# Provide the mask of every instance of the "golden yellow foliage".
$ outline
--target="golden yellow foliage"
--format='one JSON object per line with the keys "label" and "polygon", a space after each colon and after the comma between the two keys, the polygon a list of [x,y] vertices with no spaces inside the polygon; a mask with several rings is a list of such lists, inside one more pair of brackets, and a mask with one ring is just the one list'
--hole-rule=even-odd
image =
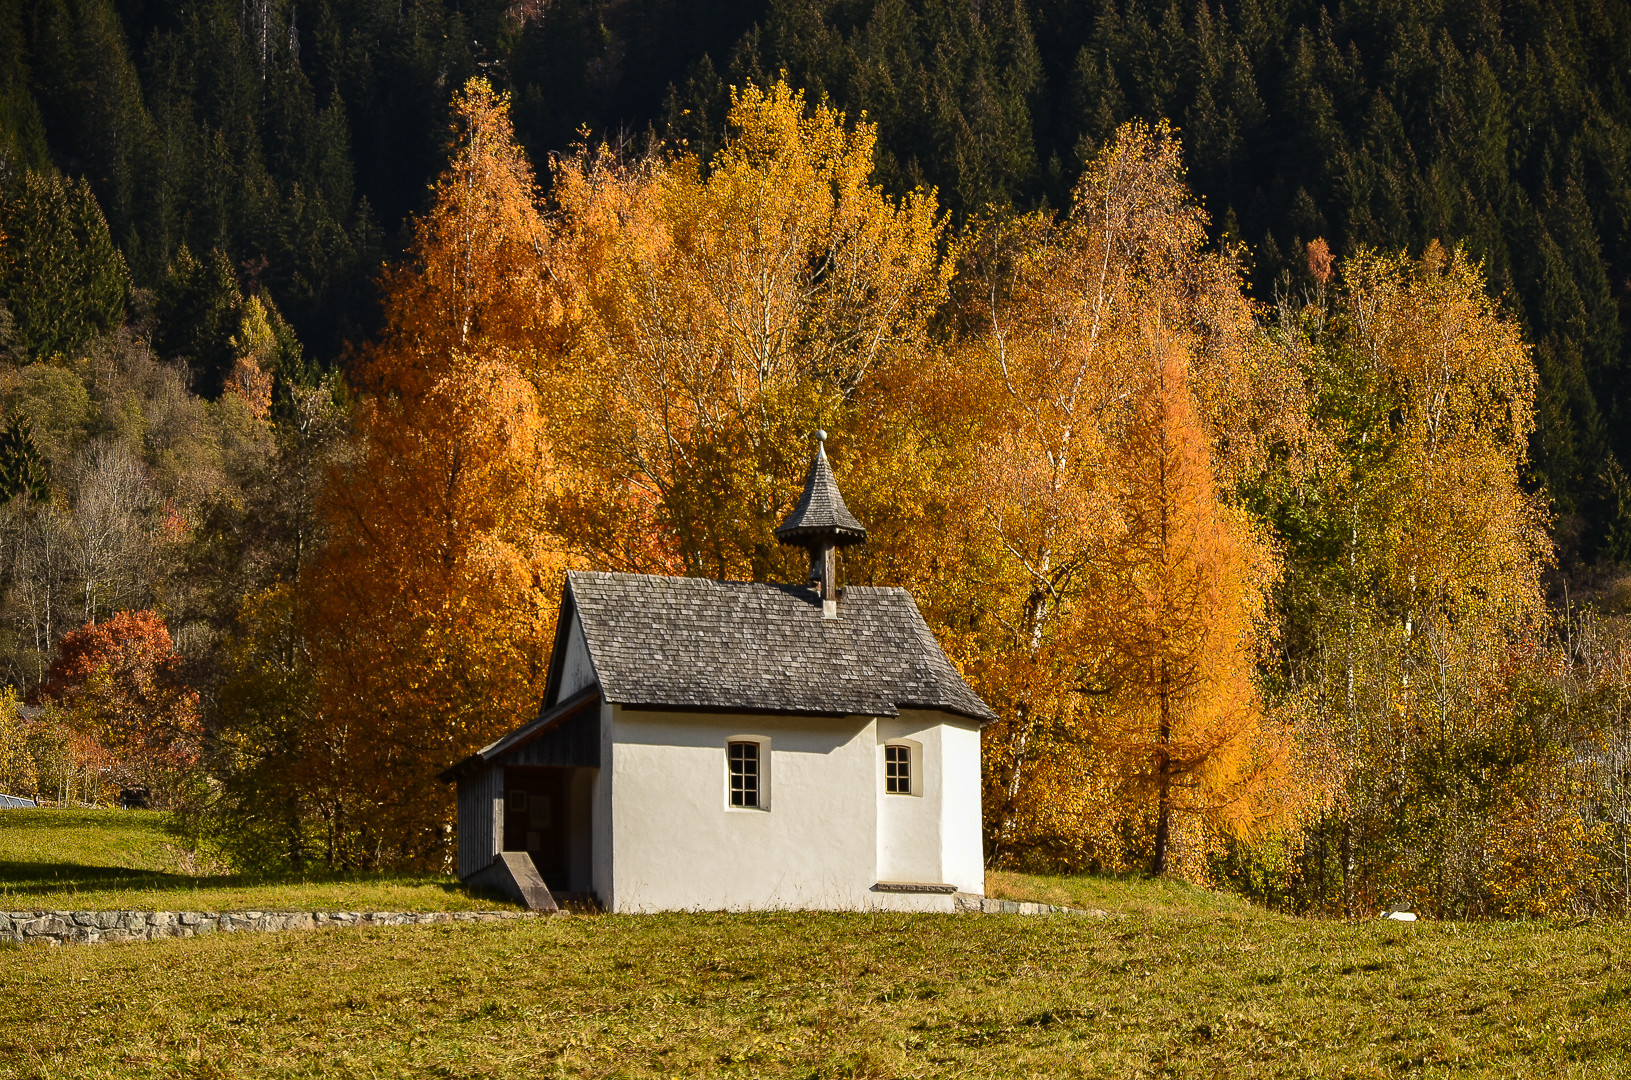
{"label": "golden yellow foliage", "polygon": [[[1477,911],[1498,883],[1494,904],[1539,903],[1551,888],[1519,871],[1541,865],[1515,855],[1539,826],[1516,810],[1501,823],[1465,772],[1478,760],[1523,762],[1531,752],[1512,732],[1524,729],[1527,704],[1509,673],[1536,665],[1545,612],[1540,576],[1552,558],[1543,499],[1524,490],[1522,472],[1532,420],[1536,373],[1517,327],[1486,293],[1481,268],[1465,255],[1433,244],[1418,260],[1363,251],[1344,261],[1331,289],[1335,312],[1313,307],[1302,319],[1313,335],[1288,339],[1317,394],[1316,419],[1328,441],[1313,470],[1298,480],[1292,536],[1301,592],[1295,597],[1304,636],[1292,668],[1301,742],[1309,811],[1338,841],[1341,887],[1327,902],[1347,912],[1366,911],[1433,869],[1433,904],[1462,905],[1441,910]],[[1516,805],[1538,796],[1532,790],[1501,789]]]}
{"label": "golden yellow foliage", "polygon": [[922,350],[928,322],[943,297],[947,272],[936,250],[942,226],[928,192],[892,201],[870,180],[876,129],[863,122],[851,128],[823,102],[807,110],[802,95],[780,84],[735,95],[726,144],[706,166],[688,156],[623,166],[604,151],[561,162],[554,185],[562,256],[556,265],[573,315],[569,378],[588,390],[570,424],[573,460],[583,471],[567,521],[595,559],[616,566],[762,580],[792,563],[770,534],[797,498],[812,430],[826,426],[840,448],[853,411],[880,374]]}
{"label": "golden yellow foliage", "polygon": [[229,340],[235,354],[234,366],[225,379],[225,389],[243,398],[253,416],[264,420],[270,411],[273,382],[272,372],[277,344],[265,305],[259,296],[252,296],[245,302],[238,333]]}
{"label": "golden yellow foliage", "polygon": [[[993,567],[991,606],[997,625],[972,672],[1005,721],[988,732],[988,805],[999,859],[1020,846],[1072,847],[1076,841],[1039,832],[1036,825],[1073,783],[1086,799],[1073,814],[1078,821],[1149,814],[1161,848],[1170,822],[1172,775],[1153,805],[1142,802],[1149,769],[1178,766],[1196,812],[1238,826],[1268,811],[1260,793],[1274,787],[1282,750],[1275,739],[1256,745],[1260,711],[1251,681],[1263,599],[1273,561],[1222,496],[1236,480],[1262,468],[1271,442],[1298,439],[1300,396],[1293,366],[1260,345],[1236,270],[1227,259],[1205,250],[1205,218],[1184,187],[1178,143],[1168,127],[1128,124],[1087,167],[1064,222],[1036,215],[986,225],[965,248],[966,275],[959,291],[975,376],[1003,420],[979,454],[976,476],[966,489],[972,563]],[[1130,676],[1137,629],[1174,615],[1175,598],[1150,594],[1152,566],[1171,574],[1193,554],[1204,562],[1191,567],[1224,602],[1217,633],[1194,626],[1199,697],[1185,705],[1186,731],[1170,726],[1159,752],[1129,734],[1143,706],[1143,682]],[[1183,518],[1206,553],[1161,549],[1153,564],[1133,512],[1164,463],[1183,466],[1184,481],[1160,505]],[[1093,743],[1094,769],[1067,778],[1057,768],[1063,742]],[[1155,455],[1141,433],[1182,431],[1182,460]],[[1123,657],[1120,675],[1084,673]],[[1111,866],[1120,858],[1101,848],[1092,861]],[[1156,417],[1146,410],[1157,399],[1167,411]],[[1163,385],[1171,396],[1150,398]]]}
{"label": "golden yellow foliage", "polygon": [[[1002,718],[985,733],[987,823],[995,857],[1204,877],[1227,839],[1256,836],[1297,813],[1318,842],[1284,841],[1282,866],[1340,849],[1343,906],[1354,911],[1434,866],[1512,911],[1561,910],[1567,889],[1539,853],[1562,844],[1574,874],[1589,870],[1590,828],[1554,811],[1572,773],[1515,768],[1504,817],[1459,788],[1441,800],[1448,829],[1416,823],[1404,792],[1436,790],[1433,769],[1489,751],[1520,759],[1525,717],[1545,708],[1513,688],[1545,612],[1539,578],[1549,556],[1542,503],[1520,483],[1536,378],[1527,351],[1464,254],[1433,247],[1419,260],[1362,252],[1337,265],[1323,240],[1307,248],[1316,294],[1303,312],[1284,299],[1278,328],[1263,328],[1230,253],[1208,250],[1206,216],[1185,188],[1179,140],[1167,125],[1128,124],[1087,164],[1067,215],[990,215],[953,239],[930,191],[890,198],[872,180],[876,130],[780,84],[735,91],[723,148],[708,162],[681,152],[629,160],[602,146],[556,162],[547,211],[510,129],[505,98],[475,79],[455,99],[457,148],[404,264],[385,275],[385,332],[356,356],[357,428],[325,502],[328,542],[295,591],[264,598],[279,621],[298,608],[317,691],[299,699],[303,772],[344,861],[437,861],[447,849],[448,793],[430,778],[537,707],[559,580],[570,558],[611,569],[802,581],[801,560],[771,533],[797,499],[814,429],[824,428],[850,506],[872,532],[844,576],[912,587],[952,657]],[[248,363],[266,335],[248,318],[236,343]],[[260,398],[253,361],[238,392]]]}

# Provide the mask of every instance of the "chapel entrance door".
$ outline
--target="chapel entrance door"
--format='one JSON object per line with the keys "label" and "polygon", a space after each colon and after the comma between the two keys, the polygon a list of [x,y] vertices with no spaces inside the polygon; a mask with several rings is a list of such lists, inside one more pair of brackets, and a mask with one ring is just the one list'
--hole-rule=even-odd
{"label": "chapel entrance door", "polygon": [[529,851],[541,876],[552,890],[564,889],[569,875],[568,855],[571,832],[570,779],[572,770],[564,767],[531,766],[505,768],[504,851]]}

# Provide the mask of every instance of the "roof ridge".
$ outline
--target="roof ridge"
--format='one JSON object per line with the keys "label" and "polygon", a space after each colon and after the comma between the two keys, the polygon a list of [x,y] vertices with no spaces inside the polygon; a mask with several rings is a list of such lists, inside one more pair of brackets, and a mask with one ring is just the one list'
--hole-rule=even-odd
{"label": "roof ridge", "polygon": [[735,585],[758,586],[775,589],[804,589],[808,587],[802,583],[768,582],[734,579],[720,579],[699,575],[677,574],[659,574],[625,571],[597,570],[580,570],[568,570],[568,576],[591,576],[630,579],[644,579],[717,585]]}
{"label": "roof ridge", "polygon": [[[606,700],[628,705],[670,706],[704,710],[776,712],[835,715],[897,715],[899,706],[936,709],[986,722],[996,718],[946,656],[908,590],[898,586],[857,586],[847,590],[837,618],[826,618],[810,587],[767,582],[724,582],[706,578],[586,570],[571,577],[578,619]],[[831,678],[810,678],[813,672],[827,672]]]}

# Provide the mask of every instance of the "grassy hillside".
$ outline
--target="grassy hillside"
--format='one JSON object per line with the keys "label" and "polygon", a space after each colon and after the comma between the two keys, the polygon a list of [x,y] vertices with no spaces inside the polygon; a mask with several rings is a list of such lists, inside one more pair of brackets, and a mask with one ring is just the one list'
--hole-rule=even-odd
{"label": "grassy hillside", "polygon": [[[758,915],[574,916],[518,924],[257,934],[51,950],[1,946],[0,1077],[418,1075],[882,1077],[1083,1075],[1088,1076],[1610,1076],[1631,1067],[1631,929],[1622,924],[1459,924],[1307,921],[1267,914],[1233,897],[1163,882],[992,874],[991,894],[1111,909],[1116,918],[785,914]],[[339,908],[424,909],[481,906],[442,880],[365,878],[270,881],[192,873],[155,813],[41,811],[0,813],[0,907]]]}
{"label": "grassy hillside", "polygon": [[314,874],[290,877],[264,877],[216,872],[219,868],[199,867],[167,831],[165,814],[139,811],[0,810],[0,910],[48,909],[239,910],[248,909],[429,911],[509,908],[515,905],[486,896],[472,896],[445,877]]}
{"label": "grassy hillside", "polygon": [[1631,1068],[1631,933],[1619,925],[1316,923],[1241,910],[1093,918],[1073,917],[782,915],[571,916],[516,925],[242,935],[131,945],[0,952],[0,974],[11,1006],[0,1014],[0,1075],[39,1077],[524,1075],[844,1077],[1011,1076],[1610,1076]]}

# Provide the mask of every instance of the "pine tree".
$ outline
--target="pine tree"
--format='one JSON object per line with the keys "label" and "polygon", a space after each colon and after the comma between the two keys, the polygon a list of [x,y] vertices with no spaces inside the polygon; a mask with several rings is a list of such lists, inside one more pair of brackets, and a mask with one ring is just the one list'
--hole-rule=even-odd
{"label": "pine tree", "polygon": [[45,463],[34,443],[29,423],[25,417],[13,416],[0,431],[0,504],[23,496],[35,502],[48,498],[49,492]]}
{"label": "pine tree", "polygon": [[156,306],[157,325],[152,344],[162,357],[184,361],[191,373],[193,391],[211,400],[219,396],[236,357],[230,340],[236,331],[242,297],[236,277],[223,251],[213,250],[205,261],[199,261],[184,244],[178,251],[158,294]]}
{"label": "pine tree", "polygon": [[97,200],[86,181],[71,182],[54,172],[24,172],[0,184],[0,296],[13,317],[16,342],[34,357],[73,352],[94,336],[113,330],[123,319],[129,283],[123,258],[114,246]]}

